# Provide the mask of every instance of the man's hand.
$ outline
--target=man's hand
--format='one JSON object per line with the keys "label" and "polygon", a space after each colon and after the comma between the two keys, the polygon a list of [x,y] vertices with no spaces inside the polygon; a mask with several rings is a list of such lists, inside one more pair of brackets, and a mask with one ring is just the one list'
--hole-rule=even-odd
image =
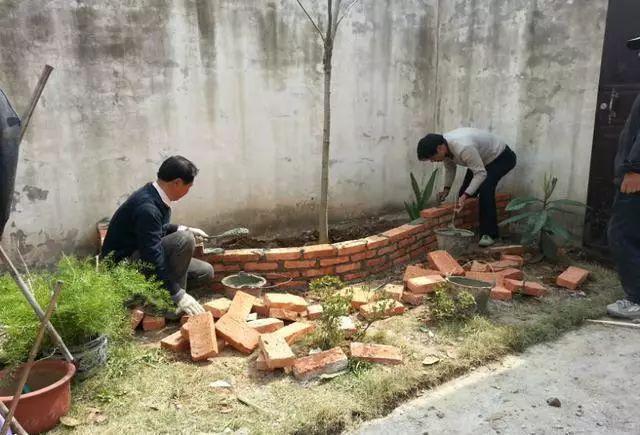
{"label": "man's hand", "polygon": [[460,196],[454,210],[457,213],[461,212],[463,210],[465,202],[468,197],[468,196],[465,192],[464,194]]}
{"label": "man's hand", "polygon": [[178,308],[177,311],[178,313],[183,312],[186,314],[191,316],[199,314],[206,312],[199,302],[190,295],[185,292],[182,297],[177,303]]}
{"label": "man's hand", "polygon": [[624,177],[621,186],[621,192],[628,194],[640,192],[640,173],[627,172]]}
{"label": "man's hand", "polygon": [[449,187],[445,187],[437,196],[438,202],[441,203],[446,199],[450,192],[450,188]]}
{"label": "man's hand", "polygon": [[196,237],[203,238],[207,238],[208,236],[208,234],[202,230],[198,228],[187,227],[187,231],[189,231]]}

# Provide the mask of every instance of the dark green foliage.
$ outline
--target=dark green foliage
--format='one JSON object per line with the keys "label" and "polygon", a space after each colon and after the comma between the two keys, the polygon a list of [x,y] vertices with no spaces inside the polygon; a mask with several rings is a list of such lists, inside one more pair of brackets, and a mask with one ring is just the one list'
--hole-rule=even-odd
{"label": "dark green foliage", "polygon": [[410,173],[411,184],[415,199],[409,203],[405,201],[404,204],[407,212],[411,220],[419,219],[421,210],[425,209],[428,202],[433,192],[436,176],[438,171],[436,168],[432,173],[429,179],[423,189],[421,189],[413,173]]}
{"label": "dark green foliage", "polygon": [[443,322],[458,320],[464,320],[472,317],[476,311],[476,303],[472,294],[466,291],[462,291],[456,294],[452,293],[447,285],[441,285],[436,290],[431,300],[430,310],[434,319],[438,321]]}

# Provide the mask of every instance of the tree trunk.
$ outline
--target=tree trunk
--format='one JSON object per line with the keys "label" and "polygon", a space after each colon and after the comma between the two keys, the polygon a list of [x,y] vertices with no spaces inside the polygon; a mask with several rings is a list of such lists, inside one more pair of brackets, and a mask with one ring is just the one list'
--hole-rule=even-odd
{"label": "tree trunk", "polygon": [[331,108],[330,104],[331,90],[332,57],[333,43],[333,38],[326,39],[323,62],[324,66],[324,108],[323,119],[324,123],[323,132],[322,160],[321,181],[320,207],[319,212],[319,243],[329,243],[328,230],[328,193],[329,171],[330,138],[331,116]]}

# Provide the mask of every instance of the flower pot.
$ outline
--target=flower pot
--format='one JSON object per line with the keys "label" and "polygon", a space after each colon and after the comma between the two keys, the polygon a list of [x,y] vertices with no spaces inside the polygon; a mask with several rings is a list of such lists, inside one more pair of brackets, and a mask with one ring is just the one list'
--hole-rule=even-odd
{"label": "flower pot", "polygon": [[[74,376],[76,369],[74,365],[65,361],[55,360],[41,360],[34,364],[28,376],[27,383],[32,392],[21,395],[16,411],[15,417],[28,433],[39,433],[50,430],[58,424],[61,417],[69,411],[71,402],[70,380]],[[10,373],[6,370],[0,372],[0,400],[9,407],[17,384],[18,376],[24,366],[20,366],[14,373]],[[11,377],[5,381],[5,376]]]}

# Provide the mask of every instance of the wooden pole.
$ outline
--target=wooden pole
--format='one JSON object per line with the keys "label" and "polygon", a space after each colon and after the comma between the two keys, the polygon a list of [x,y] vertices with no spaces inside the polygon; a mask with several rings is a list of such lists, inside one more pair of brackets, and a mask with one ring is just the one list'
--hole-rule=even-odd
{"label": "wooden pole", "polygon": [[49,65],[45,65],[33,94],[29,105],[27,109],[23,115],[21,120],[22,124],[20,135],[19,139],[18,144],[20,144],[25,134],[30,122],[30,120],[40,98],[50,75],[53,70],[53,67]]}
{"label": "wooden pole", "polygon": [[[19,435],[29,435],[26,431],[15,418],[16,417],[12,417],[11,425],[14,431]],[[0,413],[2,414],[3,418],[9,414],[9,410],[4,403],[0,401]],[[5,420],[6,422],[6,417]]]}

